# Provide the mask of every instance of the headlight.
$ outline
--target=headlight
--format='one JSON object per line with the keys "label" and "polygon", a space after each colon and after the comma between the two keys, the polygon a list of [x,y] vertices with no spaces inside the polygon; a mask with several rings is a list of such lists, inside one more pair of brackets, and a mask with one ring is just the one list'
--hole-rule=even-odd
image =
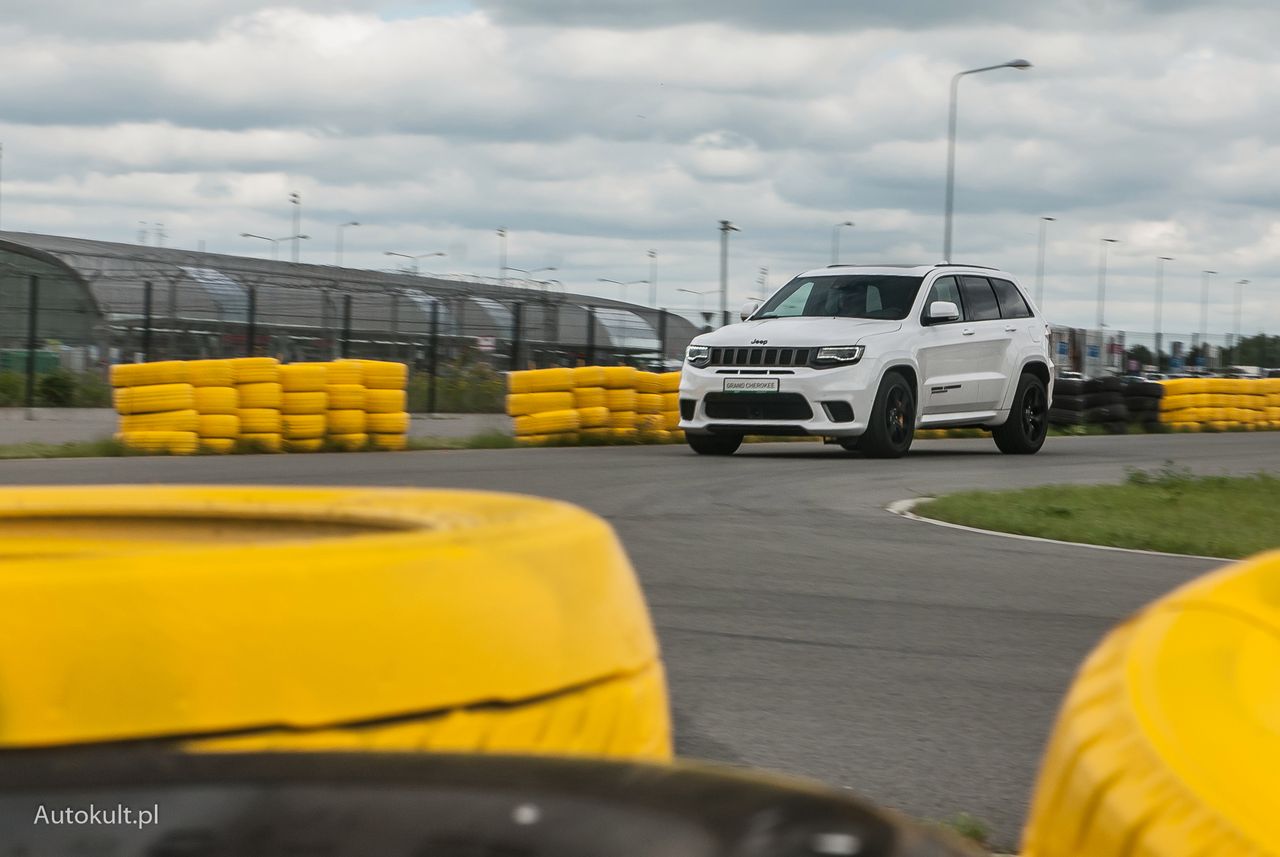
{"label": "headlight", "polygon": [[823,363],[848,364],[857,363],[863,355],[865,346],[847,346],[825,347],[818,349],[815,359],[816,362]]}
{"label": "headlight", "polygon": [[710,364],[711,354],[711,348],[707,346],[693,345],[689,345],[686,351],[686,359],[689,364],[699,368],[705,367]]}

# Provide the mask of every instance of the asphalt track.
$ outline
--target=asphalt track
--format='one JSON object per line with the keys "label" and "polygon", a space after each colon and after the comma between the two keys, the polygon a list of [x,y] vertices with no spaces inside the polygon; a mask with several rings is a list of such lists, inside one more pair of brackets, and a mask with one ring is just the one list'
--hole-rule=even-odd
{"label": "asphalt track", "polygon": [[668,665],[680,753],[811,776],[920,817],[940,819],[965,811],[991,823],[999,846],[1015,845],[1039,758],[1060,698],[1080,660],[1105,630],[1135,608],[1215,565],[1205,560],[1137,555],[992,537],[903,519],[884,511],[891,501],[970,488],[1120,481],[1127,467],[1157,468],[1170,459],[1199,473],[1248,473],[1280,469],[1280,433],[1055,438],[1034,458],[999,455],[989,440],[920,441],[903,461],[876,461],[813,444],[751,444],[733,458],[699,458],[680,446],[331,455],[22,461],[0,462],[0,484],[141,483],[226,483],[427,486],[516,491],[573,501],[609,519],[621,534],[646,589]]}

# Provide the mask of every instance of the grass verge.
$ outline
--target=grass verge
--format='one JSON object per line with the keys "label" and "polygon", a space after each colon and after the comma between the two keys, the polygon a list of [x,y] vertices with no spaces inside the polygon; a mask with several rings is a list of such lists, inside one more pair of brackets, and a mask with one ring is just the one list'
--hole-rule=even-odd
{"label": "grass verge", "polygon": [[101,457],[116,457],[134,453],[110,438],[100,440],[54,444],[33,442],[7,445],[0,445],[0,460]]}
{"label": "grass verge", "polygon": [[991,530],[1062,540],[1166,552],[1237,558],[1280,546],[1280,478],[1264,473],[1243,477],[1197,477],[1169,462],[1158,471],[1130,470],[1126,482],[1119,485],[1085,486],[1059,485],[1003,492],[972,491],[949,495],[917,507],[920,516]]}

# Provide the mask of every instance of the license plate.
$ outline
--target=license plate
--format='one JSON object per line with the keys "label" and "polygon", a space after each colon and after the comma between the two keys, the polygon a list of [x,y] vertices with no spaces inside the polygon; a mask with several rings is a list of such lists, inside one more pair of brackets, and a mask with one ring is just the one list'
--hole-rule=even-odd
{"label": "license plate", "polygon": [[725,378],[723,389],[724,393],[771,393],[778,392],[780,379],[774,378],[741,378],[733,379]]}

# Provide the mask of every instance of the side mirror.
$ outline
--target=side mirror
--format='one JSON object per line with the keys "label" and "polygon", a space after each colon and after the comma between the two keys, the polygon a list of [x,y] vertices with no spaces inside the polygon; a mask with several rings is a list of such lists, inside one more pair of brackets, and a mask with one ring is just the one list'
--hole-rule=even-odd
{"label": "side mirror", "polygon": [[742,306],[740,312],[740,316],[743,321],[747,320],[751,316],[759,309],[763,302],[761,300],[752,298],[746,301]]}
{"label": "side mirror", "polygon": [[958,307],[954,302],[948,301],[934,301],[929,305],[928,316],[928,321],[932,323],[955,321],[960,320],[960,312]]}

